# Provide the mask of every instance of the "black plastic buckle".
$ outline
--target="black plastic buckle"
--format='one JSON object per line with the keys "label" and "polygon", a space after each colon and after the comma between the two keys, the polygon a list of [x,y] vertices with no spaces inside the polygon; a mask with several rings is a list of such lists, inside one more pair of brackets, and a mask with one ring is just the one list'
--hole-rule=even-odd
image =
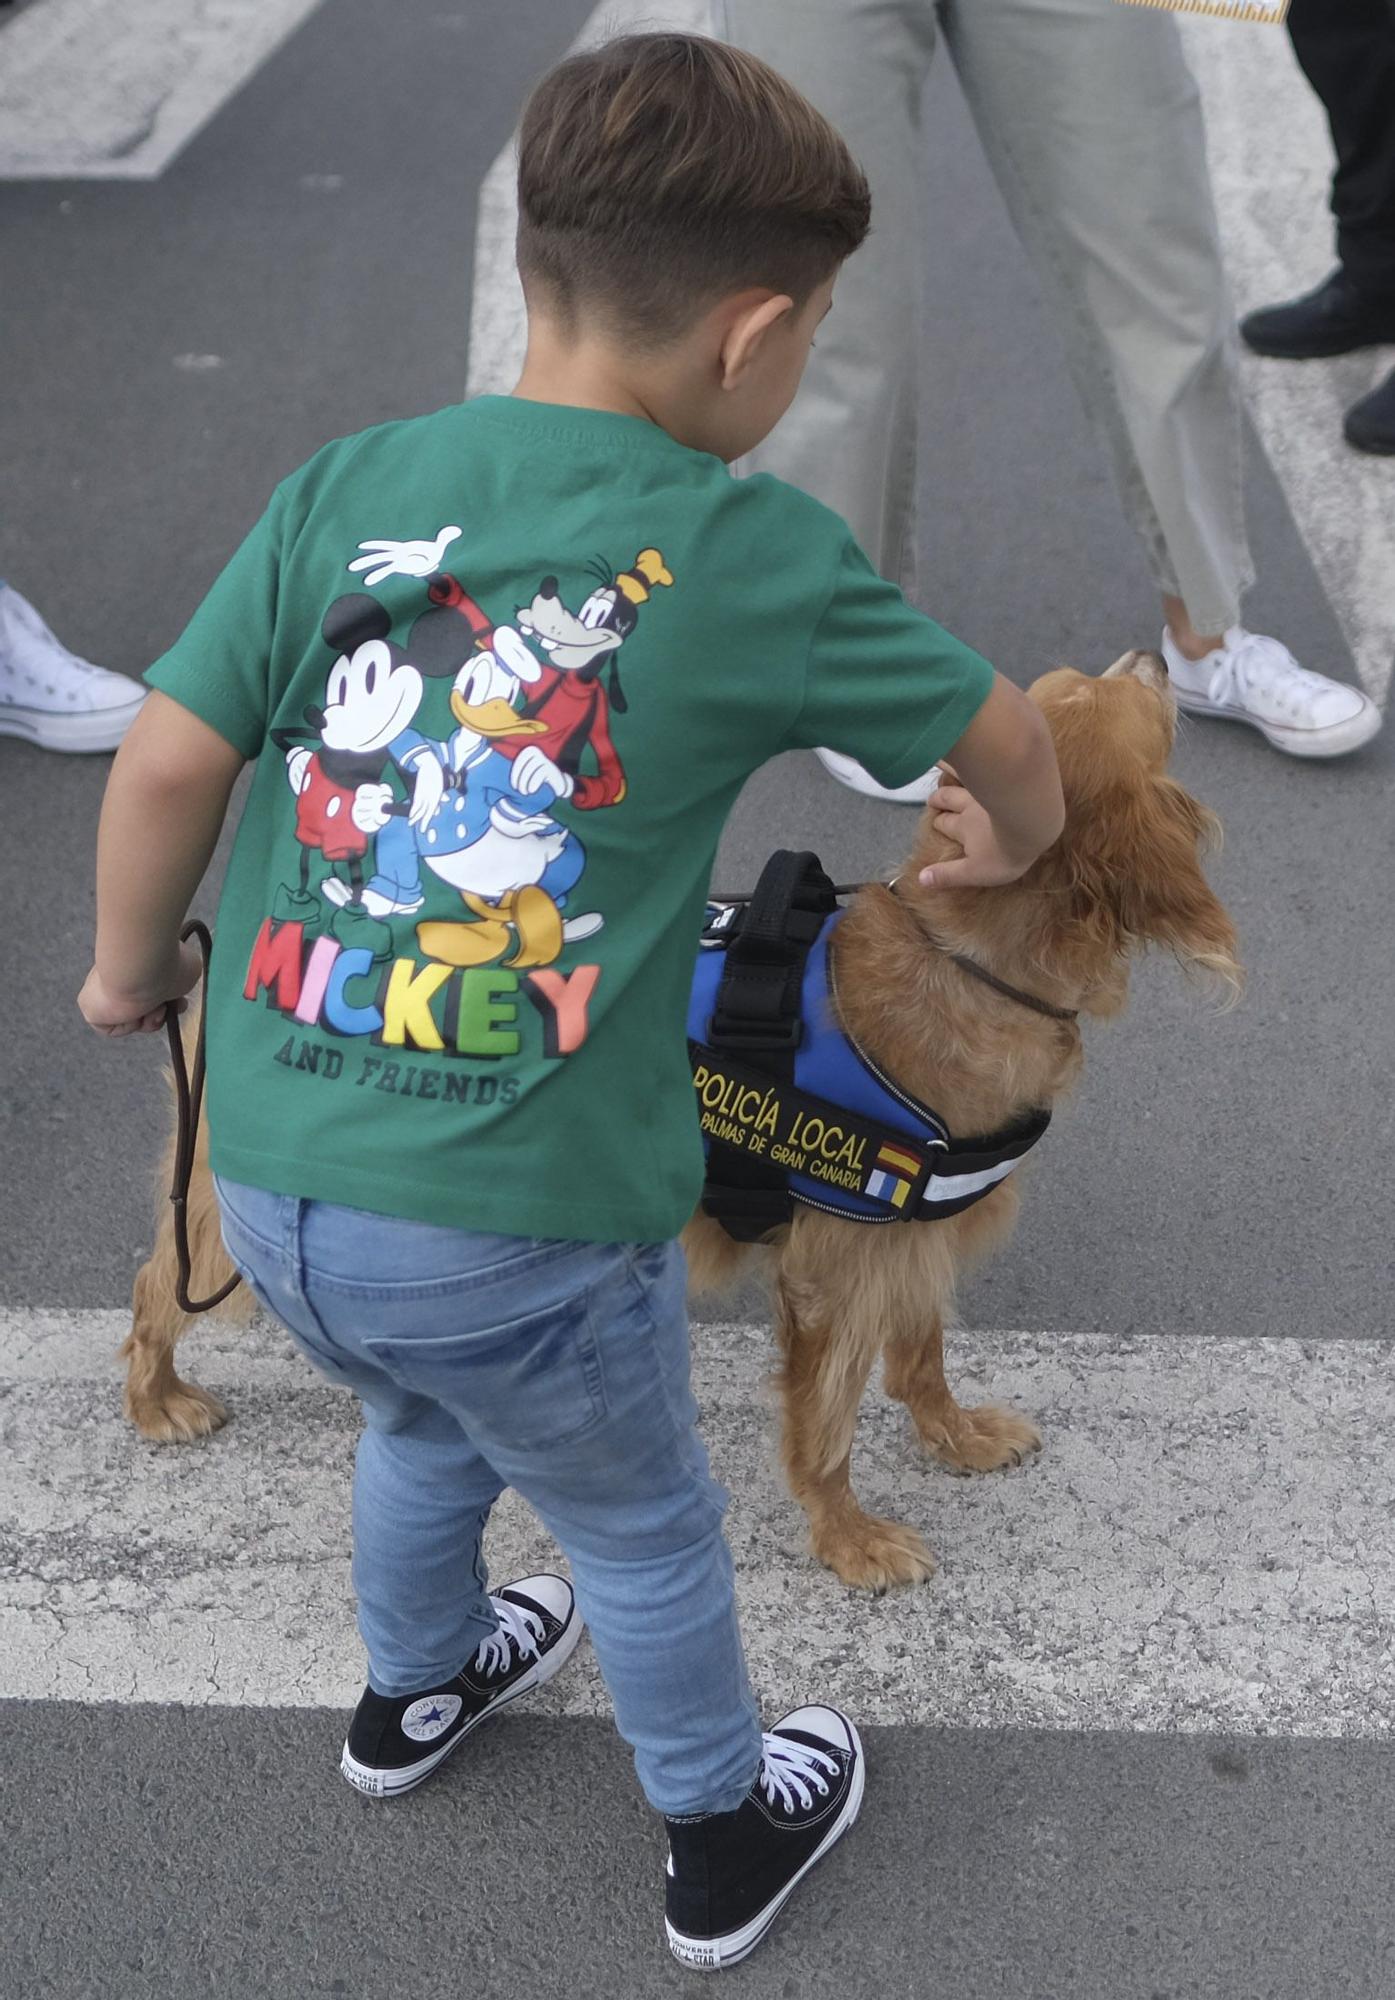
{"label": "black plastic buckle", "polygon": [[780,1017],[759,1026],[747,1022],[723,1023],[719,1015],[713,1014],[705,1038],[709,1047],[719,1052],[726,1050],[732,1053],[770,1051],[783,1053],[797,1050],[804,1038],[804,1025],[802,1017]]}

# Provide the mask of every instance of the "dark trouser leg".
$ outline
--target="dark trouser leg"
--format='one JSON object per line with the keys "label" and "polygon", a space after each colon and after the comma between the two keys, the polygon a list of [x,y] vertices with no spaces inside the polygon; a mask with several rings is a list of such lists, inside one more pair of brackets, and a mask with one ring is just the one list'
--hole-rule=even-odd
{"label": "dark trouser leg", "polygon": [[1288,25],[1296,57],[1327,112],[1337,158],[1331,195],[1339,258],[1351,279],[1364,293],[1395,295],[1395,0],[1293,0]]}

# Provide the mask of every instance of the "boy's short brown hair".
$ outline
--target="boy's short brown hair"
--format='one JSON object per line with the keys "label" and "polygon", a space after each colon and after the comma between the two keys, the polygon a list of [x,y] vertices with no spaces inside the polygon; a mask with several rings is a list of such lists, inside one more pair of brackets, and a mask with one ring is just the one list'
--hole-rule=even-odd
{"label": "boy's short brown hair", "polygon": [[518,262],[526,289],[542,288],[548,308],[568,323],[589,316],[629,343],[653,347],[673,338],[715,299],[748,286],[769,287],[802,303],[865,238],[871,207],[866,179],[833,126],[779,73],[744,51],[701,36],[654,32],[626,36],[565,60],[540,81],[524,111],[520,140]]}

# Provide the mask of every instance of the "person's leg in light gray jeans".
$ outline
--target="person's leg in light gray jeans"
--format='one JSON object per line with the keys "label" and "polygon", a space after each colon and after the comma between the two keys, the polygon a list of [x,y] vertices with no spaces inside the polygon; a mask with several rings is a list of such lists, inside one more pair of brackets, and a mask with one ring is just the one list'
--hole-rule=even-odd
{"label": "person's leg in light gray jeans", "polygon": [[910,590],[915,585],[915,424],[925,248],[935,229],[921,137],[921,98],[940,22],[982,141],[1018,233],[1067,328],[1072,373],[1109,449],[1126,514],[1143,541],[1159,591],[1182,599],[1198,631],[1219,632],[1238,620],[1241,593],[1252,579],[1241,488],[1241,411],[1232,351],[1232,318],[1206,168],[1200,103],[1173,20],[1161,12],[1124,10],[1112,0],[918,0],[719,0],[714,15],[727,37],[780,67],[838,127],[869,176],[874,230],[847,273],[793,409],[750,462],[811,491],[842,513],[878,568]]}
{"label": "person's leg in light gray jeans", "polygon": [[[934,209],[920,138],[921,97],[938,27],[942,27],[982,142],[1020,238],[1063,321],[1073,378],[1107,445],[1125,513],[1141,540],[1164,605],[1173,673],[1197,656],[1207,683],[1218,673],[1232,694],[1241,597],[1253,577],[1244,521],[1241,411],[1230,297],[1224,276],[1207,170],[1200,100],[1172,17],[1103,0],[832,0],[712,0],[716,30],[782,69],[840,129],[871,181],[874,232],[848,269],[792,410],[750,462],[807,489],[842,513],[882,574],[915,589],[915,424],[925,244],[934,240]],[[1274,654],[1245,656],[1243,674],[1287,678],[1297,665],[1276,641],[1252,641]],[[1379,726],[1373,710],[1356,727]]]}
{"label": "person's leg in light gray jeans", "polygon": [[1074,381],[1107,443],[1126,516],[1141,540],[1158,590],[1179,603],[1197,634],[1219,634],[1239,621],[1241,596],[1253,579],[1244,518],[1241,399],[1237,373],[1233,305],[1223,271],[1198,88],[1184,58],[1176,20],[1164,12],[1125,9],[1114,0],[951,0],[941,9],[945,32],[980,138],[1024,247],[1064,320]]}
{"label": "person's leg in light gray jeans", "polygon": [[741,469],[770,471],[814,495],[841,515],[880,573],[914,596],[916,580],[916,433],[928,192],[921,134],[921,102],[936,38],[935,13],[925,0],[713,0],[714,32],[760,56],[789,78],[837,127],[867,175],[872,195],[872,231],[840,279],[833,310],[821,325],[793,408]]}

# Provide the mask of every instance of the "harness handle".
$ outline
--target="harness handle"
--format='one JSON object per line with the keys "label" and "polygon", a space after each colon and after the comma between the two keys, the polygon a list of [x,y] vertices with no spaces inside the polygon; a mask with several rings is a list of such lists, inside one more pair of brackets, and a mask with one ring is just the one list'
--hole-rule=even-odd
{"label": "harness handle", "polygon": [[[806,960],[825,923],[837,908],[838,890],[811,851],[776,850],[768,860],[750,897],[741,899],[745,915],[729,944],[703,1041],[719,1055],[756,1057],[758,1068],[787,1089],[794,1085],[796,1052],[803,1038],[802,987]],[[710,1148],[701,1206],[738,1240],[755,1241],[790,1219],[792,1204],[785,1170],[770,1159],[723,1147]]]}
{"label": "harness handle", "polygon": [[166,1020],[177,1105],[177,1132],[170,1200],[173,1207],[177,1263],[175,1298],[181,1310],[189,1315],[209,1311],[226,1299],[241,1281],[237,1273],[207,1300],[195,1301],[189,1295],[192,1267],[188,1238],[187,1199],[195,1160],[197,1132],[204,1090],[207,993],[212,943],[211,933],[204,923],[194,918],[182,927],[179,942],[196,939],[203,963],[203,993],[191,1080],[186,1062],[179,1015],[172,1006],[167,1009]]}

